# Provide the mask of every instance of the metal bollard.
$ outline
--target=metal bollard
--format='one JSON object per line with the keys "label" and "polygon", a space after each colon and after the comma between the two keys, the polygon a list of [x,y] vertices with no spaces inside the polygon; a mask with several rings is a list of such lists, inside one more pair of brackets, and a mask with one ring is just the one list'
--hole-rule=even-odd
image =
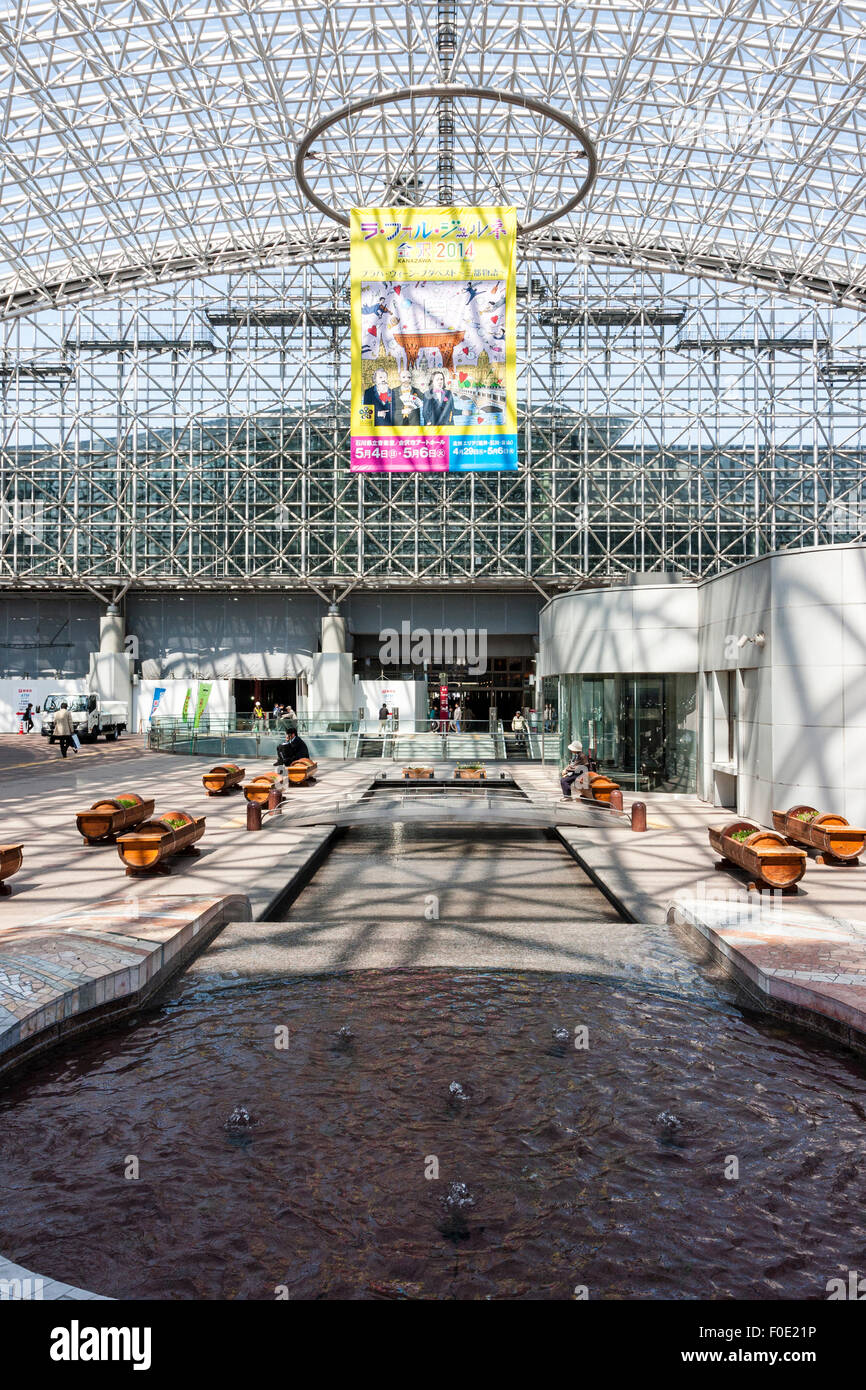
{"label": "metal bollard", "polygon": [[640,801],[636,801],[632,804],[631,811],[631,829],[635,831],[645,832],[647,828],[646,811],[646,804]]}
{"label": "metal bollard", "polygon": [[623,812],[623,794],[621,788],[616,788],[611,790],[609,803],[611,812]]}
{"label": "metal bollard", "polygon": [[252,802],[247,802],[247,831],[260,831],[262,828],[262,809],[260,803]]}
{"label": "metal bollard", "polygon": [[269,790],[267,802],[267,809],[271,812],[275,811],[281,803],[282,799],[282,792],[279,786],[275,784]]}

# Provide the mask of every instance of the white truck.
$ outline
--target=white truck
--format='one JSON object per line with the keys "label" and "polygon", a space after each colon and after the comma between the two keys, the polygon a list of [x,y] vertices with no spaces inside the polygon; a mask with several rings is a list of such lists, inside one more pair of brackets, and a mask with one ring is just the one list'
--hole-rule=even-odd
{"label": "white truck", "polygon": [[42,707],[41,734],[54,743],[54,719],[63,702],[67,704],[72,720],[74,731],[81,742],[95,742],[101,733],[108,739],[115,741],[128,726],[128,708],[124,702],[102,700],[97,694],[76,694],[52,693],[45,700]]}

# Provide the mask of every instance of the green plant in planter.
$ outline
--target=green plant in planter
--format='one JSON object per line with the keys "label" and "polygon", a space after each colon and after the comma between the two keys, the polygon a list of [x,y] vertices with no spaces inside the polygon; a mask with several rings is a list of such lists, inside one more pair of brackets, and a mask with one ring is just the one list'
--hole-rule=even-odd
{"label": "green plant in planter", "polygon": [[161,819],[174,830],[178,830],[185,827],[189,823],[184,817],[164,816]]}
{"label": "green plant in planter", "polygon": [[816,818],[818,813],[815,809],[811,811],[802,811],[798,813],[797,818],[805,822],[810,822]]}
{"label": "green plant in planter", "polygon": [[480,771],[484,769],[483,763],[457,763],[457,771]]}
{"label": "green plant in planter", "polygon": [[755,830],[751,829],[742,829],[731,833],[730,838],[739,842],[745,842],[751,835],[755,833]]}
{"label": "green plant in planter", "polygon": [[126,809],[136,806],[138,804],[134,798],[121,796],[116,799],[121,808]]}

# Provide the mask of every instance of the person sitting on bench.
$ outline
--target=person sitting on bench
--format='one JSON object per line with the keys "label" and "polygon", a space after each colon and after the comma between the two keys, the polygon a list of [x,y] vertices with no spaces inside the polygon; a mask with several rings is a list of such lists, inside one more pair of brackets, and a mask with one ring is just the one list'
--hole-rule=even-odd
{"label": "person sitting on bench", "polygon": [[286,729],[287,741],[277,747],[277,765],[285,767],[301,759],[309,759],[310,755],[307,745],[299,736],[296,728],[291,726]]}
{"label": "person sitting on bench", "polygon": [[576,740],[568,745],[568,750],[573,756],[564,771],[560,780],[562,794],[565,799],[572,799],[572,787],[576,782],[579,790],[585,790],[589,784],[589,759],[583,751],[583,746],[581,740]]}

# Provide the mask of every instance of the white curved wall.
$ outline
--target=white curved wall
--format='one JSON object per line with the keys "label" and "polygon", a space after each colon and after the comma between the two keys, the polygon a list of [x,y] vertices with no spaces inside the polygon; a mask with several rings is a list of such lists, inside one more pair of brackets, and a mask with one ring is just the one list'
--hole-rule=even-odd
{"label": "white curved wall", "polygon": [[[542,674],[694,672],[699,676],[701,751],[699,791],[710,800],[726,785],[713,751],[714,720],[718,718],[717,675],[735,670],[739,710],[735,761],[737,811],[767,824],[772,810],[803,802],[840,812],[855,824],[866,822],[866,544],[853,544],[773,554],[696,585],[680,584],[586,591],[552,599],[541,614],[539,668]],[[765,645],[736,646],[738,637],[765,633]]]}
{"label": "white curved wall", "polygon": [[634,587],[577,591],[556,597],[541,611],[539,669],[542,675],[689,672],[698,670],[698,591],[694,583],[677,584],[639,585]]}

